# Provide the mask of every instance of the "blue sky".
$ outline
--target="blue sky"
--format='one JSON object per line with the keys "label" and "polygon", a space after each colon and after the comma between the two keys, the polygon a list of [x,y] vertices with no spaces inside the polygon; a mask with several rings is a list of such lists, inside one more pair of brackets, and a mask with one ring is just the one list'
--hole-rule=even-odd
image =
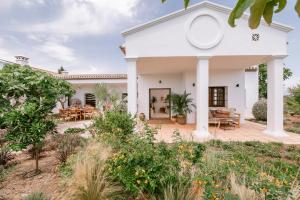
{"label": "blue sky", "polygon": [[[0,58],[9,60],[13,60],[13,56],[18,55],[23,55],[31,58],[31,64],[42,68],[56,71],[60,66],[64,66],[70,73],[126,73],[126,66],[121,53],[118,47],[124,42],[120,32],[125,29],[183,8],[182,0],[168,0],[166,4],[161,4],[159,0],[1,0],[0,7]],[[294,73],[294,77],[285,84],[292,85],[296,83],[300,80],[300,20],[294,11],[295,0],[289,0],[287,8],[281,13],[275,16],[276,21],[287,24],[295,28],[293,32],[289,34],[289,52],[290,56],[285,61],[286,66],[290,67]],[[236,1],[212,0],[214,2],[233,7]],[[192,3],[200,2],[200,0],[192,0]]]}

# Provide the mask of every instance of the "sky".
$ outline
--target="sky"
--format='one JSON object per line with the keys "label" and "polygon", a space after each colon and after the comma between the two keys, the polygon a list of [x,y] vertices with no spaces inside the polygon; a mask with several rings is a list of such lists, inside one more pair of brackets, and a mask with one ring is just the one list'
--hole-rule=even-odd
{"label": "sky", "polygon": [[[68,71],[73,74],[80,73],[126,73],[126,65],[119,47],[124,42],[120,33],[126,29],[183,8],[183,0],[168,0],[166,4],[161,4],[161,0],[0,0],[0,58],[13,61],[15,55],[23,55],[30,58],[30,65],[54,71],[56,71],[61,65]],[[286,24],[295,28],[289,35],[289,57],[285,59],[285,65],[293,70],[294,76],[284,84],[288,86],[295,85],[300,79],[300,19],[294,11],[295,0],[289,0],[287,7],[282,13],[276,14],[274,20]],[[231,7],[235,6],[236,0],[210,0],[213,2],[225,5]],[[192,4],[200,2],[202,0],[191,0]]]}

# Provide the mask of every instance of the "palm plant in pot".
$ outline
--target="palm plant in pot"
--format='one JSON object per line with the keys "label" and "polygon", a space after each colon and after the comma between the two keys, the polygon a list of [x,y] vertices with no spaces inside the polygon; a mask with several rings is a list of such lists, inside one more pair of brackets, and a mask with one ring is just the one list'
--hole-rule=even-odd
{"label": "palm plant in pot", "polygon": [[171,104],[171,108],[173,112],[173,113],[177,115],[177,123],[182,124],[186,124],[186,118],[187,114],[192,112],[192,111],[191,107],[195,107],[196,106],[192,103],[193,101],[193,99],[189,97],[191,94],[192,93],[187,93],[185,90],[183,94],[172,94],[167,98],[170,100]]}

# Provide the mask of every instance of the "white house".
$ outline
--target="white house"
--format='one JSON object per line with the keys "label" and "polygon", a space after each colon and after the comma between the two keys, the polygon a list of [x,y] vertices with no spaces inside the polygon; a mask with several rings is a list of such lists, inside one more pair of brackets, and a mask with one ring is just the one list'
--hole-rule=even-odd
{"label": "white house", "polygon": [[[129,29],[122,32],[125,42],[122,48],[125,53],[128,71],[128,109],[132,114],[145,113],[147,118],[156,117],[169,117],[169,115],[156,115],[157,112],[164,114],[168,106],[160,105],[160,109],[152,108],[153,92],[159,96],[153,100],[162,103],[166,95],[170,92],[181,93],[185,90],[195,99],[196,109],[188,117],[188,123],[196,123],[196,134],[200,137],[210,137],[208,126],[208,113],[209,107],[223,107],[234,108],[241,113],[243,119],[251,114],[252,105],[258,98],[258,86],[256,66],[262,63],[268,63],[268,123],[266,132],[274,136],[284,136],[283,125],[283,61],[287,54],[287,37],[292,28],[275,22],[270,27],[263,21],[260,27],[256,30],[248,29],[248,15],[244,14],[235,28],[230,27],[227,22],[231,9],[208,1],[205,1],[194,5],[185,10],[181,10]],[[159,94],[155,93],[158,89],[162,92]]]}
{"label": "white house", "polygon": [[[96,84],[106,84],[109,89],[113,90],[123,96],[127,96],[127,74],[69,74],[66,72],[61,73],[63,74],[58,74],[58,73],[30,66],[33,69],[45,72],[52,75],[57,78],[65,80],[72,84],[73,89],[76,91],[75,95],[71,97],[72,98],[65,102],[65,107],[70,106],[72,99],[76,99],[80,102],[81,106],[89,105],[96,106],[96,102],[97,100],[95,96]],[[25,65],[29,65],[29,58],[22,56],[15,56],[16,60],[14,62],[0,59],[0,70],[6,64],[19,64],[23,66]],[[53,110],[56,114],[61,107],[60,103],[57,103],[57,107]]]}

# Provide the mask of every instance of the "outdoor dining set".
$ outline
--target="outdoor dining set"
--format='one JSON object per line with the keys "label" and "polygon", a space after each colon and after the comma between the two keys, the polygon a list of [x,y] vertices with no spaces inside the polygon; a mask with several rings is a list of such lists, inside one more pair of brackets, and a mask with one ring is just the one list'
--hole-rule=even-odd
{"label": "outdoor dining set", "polygon": [[78,107],[72,107],[64,109],[60,109],[59,111],[59,115],[60,119],[64,120],[65,121],[70,121],[75,120],[73,121],[82,120],[91,119],[96,115],[97,111],[95,108],[90,106],[87,106],[82,108]]}

